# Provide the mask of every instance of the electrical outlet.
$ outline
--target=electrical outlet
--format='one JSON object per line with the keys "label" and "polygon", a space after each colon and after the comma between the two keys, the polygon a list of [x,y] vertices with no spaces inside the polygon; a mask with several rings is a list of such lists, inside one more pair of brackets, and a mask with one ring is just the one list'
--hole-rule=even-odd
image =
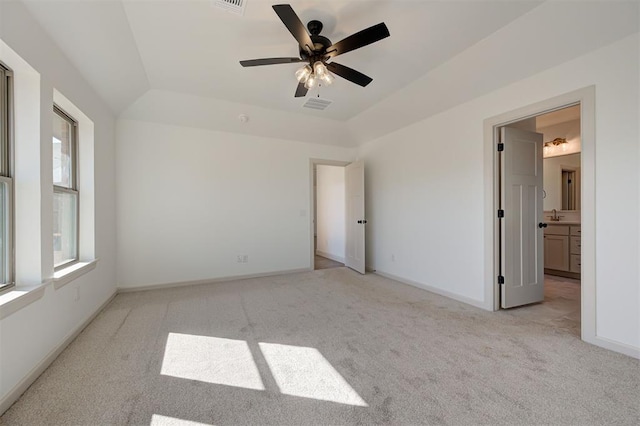
{"label": "electrical outlet", "polygon": [[248,255],[243,255],[243,259],[242,257],[243,263],[248,263],[249,259],[248,260]]}
{"label": "electrical outlet", "polygon": [[241,255],[237,255],[237,263],[243,263],[243,256]]}

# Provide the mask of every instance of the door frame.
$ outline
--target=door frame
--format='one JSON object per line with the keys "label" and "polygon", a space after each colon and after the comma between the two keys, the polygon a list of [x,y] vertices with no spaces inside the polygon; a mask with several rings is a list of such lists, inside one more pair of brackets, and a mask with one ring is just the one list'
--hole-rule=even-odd
{"label": "door frame", "polygon": [[309,270],[311,271],[315,270],[315,259],[314,236],[315,236],[314,229],[314,222],[316,218],[315,210],[316,198],[314,191],[314,170],[316,165],[323,165],[345,167],[353,162],[351,161],[345,161],[310,158],[309,163],[309,175],[310,197],[309,195],[310,203],[309,216],[310,218],[309,222],[310,244],[310,257]]}
{"label": "door frame", "polygon": [[499,201],[499,177],[497,143],[499,135],[499,128],[518,121],[579,104],[581,111],[581,224],[582,229],[581,240],[582,247],[581,296],[581,339],[603,347],[602,339],[596,338],[596,288],[595,237],[595,86],[589,86],[556,97],[518,108],[484,120],[485,222],[485,298],[487,309],[495,311],[500,310],[500,286],[497,281],[499,256],[498,246],[499,242],[499,220],[497,216]]}

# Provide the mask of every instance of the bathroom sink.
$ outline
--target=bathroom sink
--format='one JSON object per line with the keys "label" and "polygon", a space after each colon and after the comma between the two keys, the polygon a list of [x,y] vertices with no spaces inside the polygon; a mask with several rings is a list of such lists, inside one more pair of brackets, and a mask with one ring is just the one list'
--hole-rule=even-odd
{"label": "bathroom sink", "polygon": [[547,224],[552,225],[556,224],[561,225],[579,225],[582,223],[578,221],[562,220],[552,220],[550,219],[547,223]]}

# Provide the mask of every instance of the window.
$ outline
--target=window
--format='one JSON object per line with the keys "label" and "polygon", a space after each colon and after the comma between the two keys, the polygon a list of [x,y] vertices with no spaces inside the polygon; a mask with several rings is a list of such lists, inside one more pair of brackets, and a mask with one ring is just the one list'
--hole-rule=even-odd
{"label": "window", "polygon": [[12,128],[11,124],[12,116],[12,93],[11,80],[12,76],[11,71],[0,64],[0,291],[12,286],[14,282],[13,275],[13,181],[11,172],[12,164],[11,156]]}
{"label": "window", "polygon": [[53,182],[54,186],[53,209],[53,232],[54,268],[58,269],[78,261],[79,213],[79,206],[77,152],[77,122],[73,118],[56,106],[54,106],[53,123]]}

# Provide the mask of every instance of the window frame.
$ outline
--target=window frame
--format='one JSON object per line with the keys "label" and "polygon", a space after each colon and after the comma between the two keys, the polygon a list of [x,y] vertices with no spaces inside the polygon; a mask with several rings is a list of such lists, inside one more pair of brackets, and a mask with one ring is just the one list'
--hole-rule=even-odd
{"label": "window frame", "polygon": [[80,196],[78,186],[79,183],[78,174],[79,165],[78,160],[78,121],[57,105],[53,104],[53,112],[66,121],[71,125],[72,133],[70,140],[71,148],[71,183],[70,188],[53,184],[53,193],[74,194],[76,199],[75,208],[76,212],[75,235],[75,257],[65,262],[58,265],[54,265],[54,271],[58,271],[79,262],[80,258]]}
{"label": "window frame", "polygon": [[15,230],[14,213],[14,186],[13,171],[14,167],[13,150],[14,131],[13,88],[13,73],[10,68],[0,62],[0,120],[6,121],[5,131],[0,132],[0,183],[5,184],[7,189],[5,196],[6,210],[6,222],[0,224],[6,232],[5,252],[0,252],[0,262],[5,263],[4,276],[0,276],[0,293],[15,287],[15,241],[14,236]]}

